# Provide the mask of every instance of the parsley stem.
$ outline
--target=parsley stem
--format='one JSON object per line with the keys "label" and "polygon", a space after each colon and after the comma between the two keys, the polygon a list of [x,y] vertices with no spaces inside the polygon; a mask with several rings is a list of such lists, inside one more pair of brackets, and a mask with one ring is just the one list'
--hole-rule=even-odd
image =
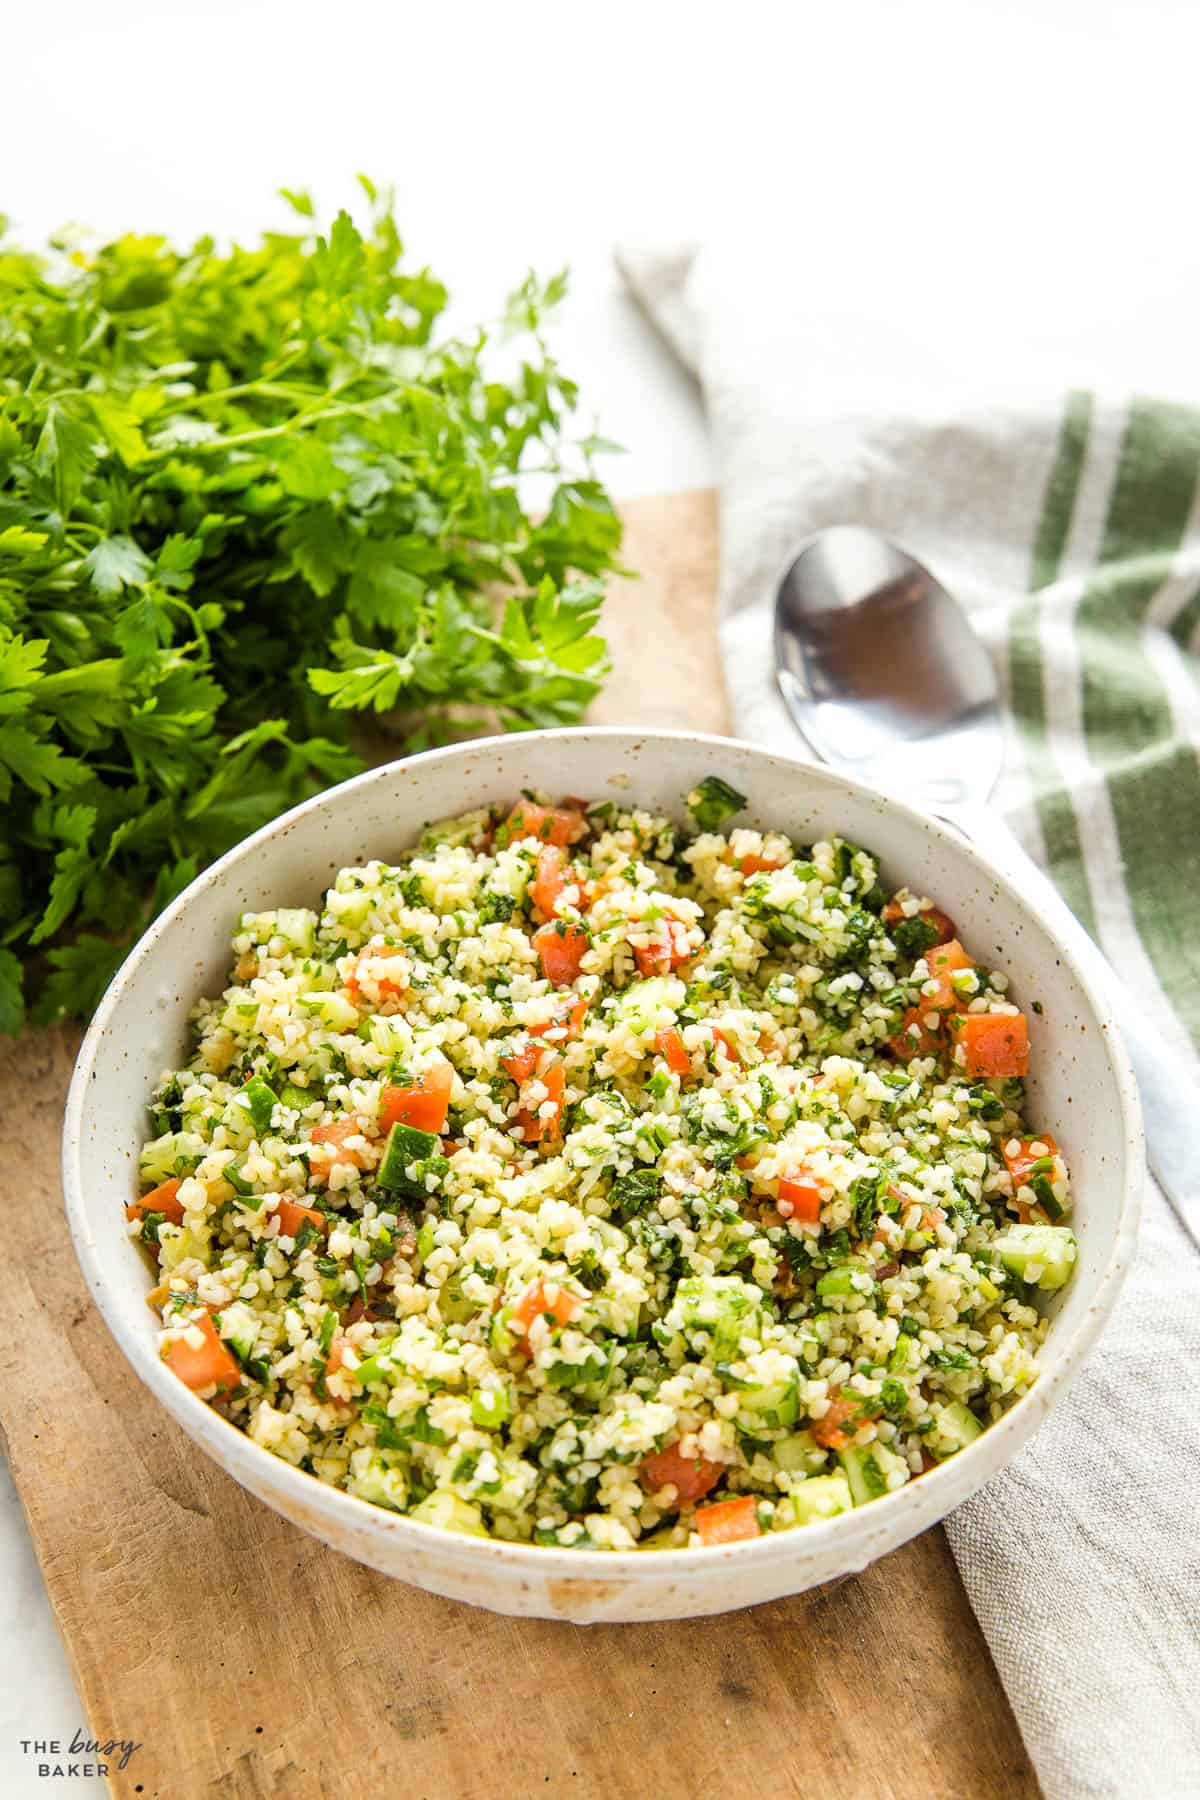
{"label": "parsley stem", "polygon": [[[366,401],[313,409],[281,424],[253,429],[187,445],[187,455],[198,455],[240,448],[247,445],[287,437],[299,437],[306,427],[341,417],[354,416],[369,416],[369,409],[394,403],[394,394],[386,393]],[[160,460],[178,455],[179,445],[167,445],[149,451],[144,461]]]}

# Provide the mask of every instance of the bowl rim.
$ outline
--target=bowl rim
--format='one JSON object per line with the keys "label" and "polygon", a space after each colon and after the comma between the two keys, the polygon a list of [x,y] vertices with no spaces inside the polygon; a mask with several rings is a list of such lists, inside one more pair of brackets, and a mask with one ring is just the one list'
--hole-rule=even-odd
{"label": "bowl rim", "polygon": [[[84,1199],[82,1124],[88,1086],[131,977],[199,897],[271,840],[355,790],[386,782],[397,768],[414,769],[480,754],[514,741],[511,733],[471,739],[382,763],[312,796],[247,836],[202,871],[151,923],[113,977],[87,1029],[75,1064],[64,1114],[62,1168],[65,1208],[75,1251],[100,1314],[137,1375],[200,1448],[259,1499],[276,1490],[309,1513],[343,1514],[347,1527],[410,1541],[414,1552],[436,1546],[451,1561],[467,1566],[482,1559],[510,1566],[514,1573],[553,1572],[556,1579],[599,1576],[621,1585],[657,1569],[687,1575],[734,1557],[818,1561],[839,1541],[889,1539],[888,1548],[905,1540],[888,1529],[907,1513],[913,1516],[911,1536],[939,1521],[990,1478],[978,1465],[985,1454],[997,1474],[1034,1432],[1081,1366],[1107,1321],[1135,1255],[1143,1189],[1144,1149],[1140,1100],[1134,1075],[1111,1008],[1065,944],[1037,917],[1010,876],[951,825],[885,790],[817,761],[744,739],[677,729],[582,725],[519,734],[519,741],[619,740],[633,751],[663,743],[756,756],[845,789],[900,816],[906,824],[941,839],[1007,896],[1047,936],[1095,1014],[1118,1093],[1124,1154],[1123,1186],[1112,1245],[1087,1311],[1029,1392],[963,1450],[920,1478],[845,1515],[726,1546],[610,1551],[529,1544],[453,1532],[374,1505],[277,1457],[187,1389],[151,1354],[124,1308],[109,1297]],[[228,1460],[206,1440],[229,1446]]]}

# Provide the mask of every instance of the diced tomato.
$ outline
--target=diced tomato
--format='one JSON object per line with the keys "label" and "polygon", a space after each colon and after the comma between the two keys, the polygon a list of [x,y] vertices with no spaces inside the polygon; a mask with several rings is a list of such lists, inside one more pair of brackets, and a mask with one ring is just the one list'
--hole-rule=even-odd
{"label": "diced tomato", "polygon": [[682,1077],[689,1075],[691,1070],[690,1058],[678,1030],[672,1026],[658,1030],[655,1036],[655,1044],[671,1072]]}
{"label": "diced tomato", "polygon": [[752,1494],[719,1502],[697,1510],[695,1516],[696,1529],[705,1545],[712,1546],[755,1538],[760,1535],[756,1500]]}
{"label": "diced tomato", "polygon": [[[1003,1152],[1005,1162],[1015,1188],[1026,1181],[1034,1164],[1044,1155],[1054,1158],[1058,1153],[1057,1141],[1048,1133],[1043,1132],[1017,1140],[1020,1148],[1012,1155],[1006,1146]],[[1045,1147],[1036,1152],[1030,1147],[1035,1144]]]}
{"label": "diced tomato", "polygon": [[352,1117],[314,1127],[310,1135],[312,1144],[317,1147],[316,1153],[310,1157],[309,1167],[312,1178],[319,1182],[327,1181],[332,1167],[337,1163],[347,1164],[360,1169],[367,1167],[365,1153],[357,1148],[346,1149],[345,1139],[362,1135],[362,1127],[357,1118]]}
{"label": "diced tomato", "polygon": [[573,807],[547,808],[522,800],[512,810],[504,823],[509,842],[530,837],[560,848],[577,843],[587,835],[588,827],[583,812]]}
{"label": "diced tomato", "polygon": [[[946,944],[956,937],[956,928],[954,922],[946,913],[936,906],[930,904],[921,907],[917,915],[938,932],[937,944]],[[902,904],[894,898],[884,908],[881,916],[884,923],[890,925],[898,924],[908,917]]]}
{"label": "diced tomato", "polygon": [[[340,1333],[335,1333],[325,1362],[324,1371],[326,1376],[337,1373],[343,1366],[344,1351],[349,1347],[348,1340]],[[358,1302],[361,1306],[361,1295]]]}
{"label": "diced tomato", "polygon": [[741,1058],[730,1037],[721,1028],[713,1027],[712,1032],[714,1044],[721,1048],[730,1062],[738,1067],[741,1063]]}
{"label": "diced tomato", "polygon": [[532,1076],[542,1053],[541,1047],[528,1038],[524,1041],[520,1041],[510,1054],[500,1057],[501,1065],[507,1074],[520,1085]]}
{"label": "diced tomato", "polygon": [[367,977],[363,965],[375,959],[386,959],[403,955],[404,951],[401,945],[380,944],[368,946],[359,952],[350,971],[345,980],[345,987],[355,1001],[360,1003],[364,998],[364,985],[371,990],[371,995],[378,994],[380,1003],[388,1002],[395,1003],[402,999],[406,992],[405,986],[383,974],[377,973]]}
{"label": "diced tomato", "polygon": [[324,1231],[328,1223],[327,1216],[315,1208],[309,1208],[287,1199],[282,1199],[278,1204],[275,1215],[280,1223],[280,1235],[295,1239],[306,1221],[319,1231]]}
{"label": "diced tomato", "polygon": [[975,967],[959,940],[953,939],[932,948],[925,955],[931,979],[937,982],[937,991],[930,995],[922,993],[921,1004],[924,1010],[949,1010],[960,1003],[951,978],[954,972]]}
{"label": "diced tomato", "polygon": [[525,1341],[525,1349],[529,1348],[528,1340],[531,1326],[538,1317],[550,1315],[554,1324],[561,1328],[570,1323],[583,1307],[583,1301],[563,1286],[558,1286],[551,1301],[547,1296],[547,1285],[540,1279],[534,1281],[515,1305],[510,1316],[510,1328],[515,1336]]}
{"label": "diced tomato", "polygon": [[639,1465],[639,1480],[648,1494],[655,1494],[669,1484],[675,1488],[680,1506],[690,1504],[701,1498],[715,1486],[724,1472],[724,1465],[699,1457],[686,1459],[681,1455],[678,1440],[646,1458]]}
{"label": "diced tomato", "polygon": [[889,1042],[888,1047],[898,1060],[908,1062],[919,1056],[927,1056],[937,1052],[941,1048],[942,1036],[940,1024],[937,1030],[931,1030],[927,1023],[927,1013],[932,1009],[922,1006],[907,1009],[903,1016],[900,1030]]}
{"label": "diced tomato", "polygon": [[547,1020],[527,1027],[529,1035],[536,1038],[545,1036],[549,1042],[556,1044],[565,1042],[576,1035],[582,1027],[589,1005],[588,997],[580,995],[564,995],[557,998],[552,1016]]}
{"label": "diced tomato", "polygon": [[[536,1079],[546,1089],[546,1096],[534,1106],[521,1108],[516,1117],[526,1143],[533,1143],[555,1138],[560,1134],[565,1083],[565,1076],[561,1064],[554,1064]],[[540,1110],[547,1099],[553,1103],[553,1113],[547,1117]]]}
{"label": "diced tomato", "polygon": [[786,861],[780,858],[751,854],[743,857],[740,861],[739,868],[744,877],[749,878],[757,873],[775,871],[787,866]]}
{"label": "diced tomato", "polygon": [[1028,1026],[1025,1014],[1013,1014],[965,1014],[956,1038],[963,1048],[965,1072],[973,1078],[1018,1077],[1027,1075],[1029,1063]]}
{"label": "diced tomato", "polygon": [[634,948],[634,956],[640,973],[647,978],[665,974],[689,960],[692,952],[688,945],[686,928],[679,920],[668,919],[662,922],[654,941],[648,945]]}
{"label": "diced tomato", "polygon": [[543,924],[534,934],[532,941],[539,957],[544,976],[558,986],[568,985],[578,977],[582,959],[589,946],[589,935],[581,925],[558,923]]}
{"label": "diced tomato", "polygon": [[555,844],[544,844],[538,853],[537,870],[531,889],[531,895],[534,904],[547,919],[554,915],[556,905],[566,885],[566,875],[567,859],[563,849]]}
{"label": "diced tomato", "polygon": [[183,1221],[183,1207],[177,1196],[181,1178],[170,1178],[126,1208],[127,1219],[143,1218],[150,1213],[163,1215],[170,1224],[181,1225]]}
{"label": "diced tomato", "polygon": [[188,1330],[197,1329],[204,1340],[198,1349],[182,1337],[171,1340],[162,1351],[162,1358],[177,1376],[194,1392],[203,1392],[212,1387],[228,1392],[238,1387],[242,1380],[241,1370],[231,1352],[221,1339],[211,1317],[205,1314],[189,1323]]}
{"label": "diced tomato", "polygon": [[860,1407],[853,1402],[844,1400],[835,1394],[827,1411],[821,1419],[812,1422],[809,1429],[814,1440],[823,1448],[833,1450],[844,1448],[855,1434],[853,1430],[848,1431],[844,1428],[852,1421],[856,1421],[862,1417]]}
{"label": "diced tomato", "polygon": [[802,1170],[793,1177],[781,1177],[779,1182],[777,1208],[782,1217],[797,1219],[800,1223],[819,1224],[822,1203],[820,1190],[807,1172]]}
{"label": "diced tomato", "polygon": [[435,1134],[440,1133],[445,1125],[455,1071],[448,1061],[440,1060],[433,1064],[410,1086],[385,1086],[381,1093],[379,1118],[381,1130],[386,1134],[397,1122]]}

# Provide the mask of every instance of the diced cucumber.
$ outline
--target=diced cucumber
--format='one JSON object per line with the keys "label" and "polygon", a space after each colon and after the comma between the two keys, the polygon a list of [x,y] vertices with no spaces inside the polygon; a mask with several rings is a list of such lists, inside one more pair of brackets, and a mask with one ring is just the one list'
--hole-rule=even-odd
{"label": "diced cucumber", "polygon": [[567,1388],[592,1387],[608,1378],[610,1364],[608,1357],[602,1349],[593,1346],[578,1362],[562,1359],[550,1363],[544,1370],[548,1386],[555,1388]]}
{"label": "diced cucumber", "polygon": [[485,1537],[489,1535],[485,1526],[480,1508],[444,1490],[435,1490],[413,1508],[409,1516],[418,1521],[461,1534]]}
{"label": "diced cucumber", "polygon": [[793,1380],[784,1380],[776,1383],[744,1390],[738,1394],[739,1410],[737,1417],[738,1423],[745,1430],[784,1428],[794,1425],[799,1415],[799,1396],[798,1383]]}
{"label": "diced cucumber", "polygon": [[257,1317],[246,1303],[238,1301],[224,1308],[220,1316],[219,1331],[221,1338],[230,1344],[243,1364],[252,1358],[258,1335],[259,1325]]}
{"label": "diced cucumber", "polygon": [[838,1299],[845,1301],[856,1300],[862,1302],[869,1301],[874,1291],[874,1280],[861,1264],[848,1262],[826,1272],[817,1282],[817,1295],[822,1300]]}
{"label": "diced cucumber", "polygon": [[494,1386],[480,1389],[472,1393],[470,1403],[472,1420],[478,1426],[485,1429],[498,1429],[508,1420],[511,1410],[509,1395],[505,1388]]}
{"label": "diced cucumber", "polygon": [[274,937],[282,939],[289,950],[303,956],[311,955],[314,949],[317,920],[315,913],[303,908],[282,908],[277,910],[243,914],[239,923],[239,933],[250,937],[254,944],[266,947]]}
{"label": "diced cucumber", "polygon": [[352,1472],[347,1485],[350,1492],[363,1500],[399,1512],[406,1511],[409,1495],[408,1484],[403,1470],[388,1464],[378,1452],[356,1452],[352,1460]]}
{"label": "diced cucumber", "polygon": [[966,1405],[958,1401],[933,1406],[934,1430],[925,1437],[924,1441],[931,1454],[940,1460],[944,1460],[960,1451],[981,1434],[984,1427]]}
{"label": "diced cucumber", "polygon": [[466,1297],[461,1290],[461,1277],[451,1276],[438,1291],[438,1310],[445,1324],[466,1324],[478,1314],[481,1309],[479,1303]]}
{"label": "diced cucumber", "polygon": [[[324,920],[333,930],[334,936],[360,932],[364,929],[372,903],[372,894],[366,889],[357,885],[343,889],[335,884],[335,888],[327,893]],[[344,871],[337,878],[338,882],[356,879],[350,872]]]}
{"label": "diced cucumber", "polygon": [[784,1472],[808,1475],[820,1473],[828,1467],[828,1455],[816,1442],[807,1430],[791,1434],[772,1445],[772,1457],[777,1467]]}
{"label": "diced cucumber", "polygon": [[370,1016],[366,1022],[368,1039],[380,1053],[389,1057],[404,1055],[411,1047],[411,1030],[399,1016],[381,1015]]}
{"label": "diced cucumber", "polygon": [[385,1346],[372,1357],[362,1360],[355,1372],[355,1379],[358,1384],[365,1387],[375,1384],[394,1381],[400,1372],[393,1363],[388,1353],[388,1346]]}
{"label": "diced cucumber", "polygon": [[423,1197],[425,1193],[424,1185],[417,1174],[411,1173],[418,1164],[440,1152],[440,1139],[435,1135],[397,1122],[391,1129],[377,1176],[379,1186],[388,1190]]}
{"label": "diced cucumber", "polygon": [[334,991],[325,992],[317,991],[299,996],[299,1004],[302,1009],[313,1016],[329,1029],[337,1033],[350,1032],[357,1027],[359,1020],[357,1009],[344,994]]}
{"label": "diced cucumber", "polygon": [[209,1144],[195,1132],[181,1131],[166,1134],[146,1144],[141,1153],[139,1166],[142,1180],[154,1187],[174,1175],[190,1173],[208,1153]]}
{"label": "diced cucumber", "polygon": [[260,1136],[269,1129],[273,1110],[277,1102],[278,1097],[274,1089],[261,1077],[255,1076],[234,1096],[234,1104],[244,1108],[248,1113],[256,1133]]}
{"label": "diced cucumber", "polygon": [[746,797],[717,775],[704,777],[686,796],[686,804],[700,833],[718,832],[724,820],[743,809],[747,803]]}
{"label": "diced cucumber", "polygon": [[281,908],[276,911],[276,930],[294,951],[302,955],[311,955],[314,949],[317,918],[316,913],[304,908]]}
{"label": "diced cucumber", "polygon": [[321,1096],[309,1088],[303,1088],[291,1083],[285,1083],[280,1090],[280,1101],[292,1110],[301,1111]]}
{"label": "diced cucumber", "polygon": [[438,821],[426,827],[420,838],[419,849],[424,853],[443,845],[455,847],[473,844],[483,839],[491,823],[491,812],[486,807],[477,809],[449,818]]}
{"label": "diced cucumber", "polygon": [[678,978],[658,976],[632,982],[612,1004],[615,1018],[639,1036],[644,1037],[675,1022],[677,1008],[683,1001],[686,991]]}
{"label": "diced cucumber", "polygon": [[802,1525],[821,1521],[852,1510],[854,1502],[846,1475],[839,1471],[831,1474],[815,1475],[794,1484],[788,1497],[779,1504],[776,1517],[777,1526],[787,1528],[789,1505],[793,1524]]}
{"label": "diced cucumber", "polygon": [[916,1369],[922,1359],[923,1351],[917,1339],[902,1333],[898,1338],[889,1358],[888,1367],[891,1374],[900,1375],[909,1373]]}
{"label": "diced cucumber", "polygon": [[515,1335],[511,1329],[512,1304],[502,1306],[493,1316],[488,1332],[489,1345],[494,1354],[502,1358],[508,1357],[514,1349],[516,1340]]}
{"label": "diced cucumber", "polygon": [[736,1350],[744,1334],[756,1332],[759,1322],[763,1291],[735,1276],[689,1276],[679,1282],[674,1301],[664,1321],[669,1328],[687,1331],[702,1330],[711,1334],[714,1349],[718,1355]]}
{"label": "diced cucumber", "polygon": [[188,1225],[177,1227],[166,1224],[159,1229],[159,1268],[164,1279],[173,1273],[180,1264],[194,1259],[207,1263],[210,1249],[210,1239],[207,1230],[197,1230]]}
{"label": "diced cucumber", "polygon": [[992,1248],[1004,1268],[1028,1284],[1049,1292],[1062,1288],[1070,1278],[1077,1256],[1077,1245],[1073,1231],[1067,1227],[1015,1223],[993,1239]]}
{"label": "diced cucumber", "polygon": [[233,989],[234,998],[221,1010],[219,1024],[237,1037],[248,1037],[254,1033],[259,1010],[259,1003],[243,989]]}
{"label": "diced cucumber", "polygon": [[863,1446],[849,1445],[837,1451],[854,1505],[859,1506],[881,1497],[888,1491],[886,1472],[880,1452],[881,1447],[874,1443]]}
{"label": "diced cucumber", "polygon": [[483,1478],[479,1471],[483,1458],[470,1478],[475,1483],[474,1491],[484,1497],[488,1506],[496,1511],[516,1513],[525,1506],[532,1490],[537,1484],[538,1475],[534,1468],[520,1456],[503,1450],[496,1444],[483,1454],[491,1458],[495,1466],[495,1477]]}

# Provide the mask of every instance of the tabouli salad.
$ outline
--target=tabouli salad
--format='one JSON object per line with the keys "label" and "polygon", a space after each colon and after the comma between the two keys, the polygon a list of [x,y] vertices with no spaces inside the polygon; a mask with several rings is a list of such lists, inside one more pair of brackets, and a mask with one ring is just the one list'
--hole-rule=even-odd
{"label": "tabouli salad", "polygon": [[163,1360],[260,1446],[359,1498],[454,1531],[542,1545],[624,1550],[726,1543],[826,1520],[895,1490],[961,1450],[1031,1387],[1046,1323],[1032,1299],[1068,1282],[1076,1254],[1067,1169],[1054,1138],[1022,1117],[1029,1028],[1001,973],[976,962],[948,916],[917,888],[885,893],[870,852],[838,838],[801,847],[779,831],[728,828],[744,798],[713,776],[687,795],[688,828],[630,805],[528,797],[434,825],[400,861],[343,869],[318,911],[286,907],[240,918],[229,988],[195,1008],[192,1058],[160,1081],[128,1229],[156,1260]]}

